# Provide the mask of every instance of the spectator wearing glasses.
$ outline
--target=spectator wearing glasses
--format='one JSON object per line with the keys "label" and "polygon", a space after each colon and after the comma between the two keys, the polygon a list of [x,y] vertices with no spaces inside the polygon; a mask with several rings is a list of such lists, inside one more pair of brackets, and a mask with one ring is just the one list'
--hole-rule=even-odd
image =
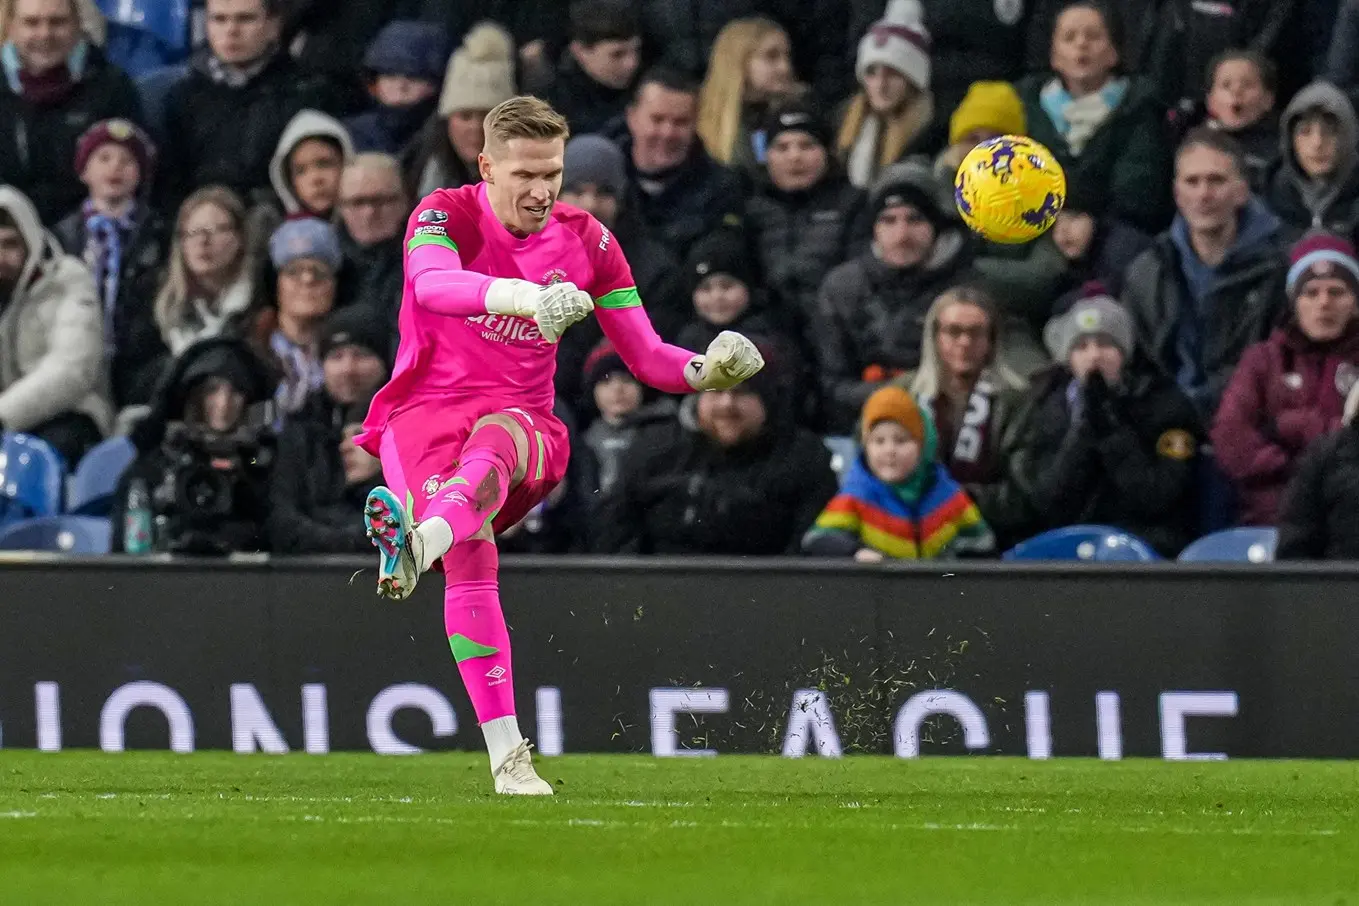
{"label": "spectator wearing glasses", "polygon": [[395,334],[403,283],[403,233],[411,205],[403,184],[399,162],[388,154],[366,153],[357,156],[341,174],[337,207],[340,215],[338,229],[344,260],[337,303],[341,306],[365,305],[380,313]]}
{"label": "spectator wearing glasses", "polygon": [[246,211],[240,197],[224,187],[206,187],[190,195],[179,209],[166,279],[155,299],[154,316],[164,342],[173,358],[198,341],[237,331],[253,302],[255,290],[252,259],[246,236]]}

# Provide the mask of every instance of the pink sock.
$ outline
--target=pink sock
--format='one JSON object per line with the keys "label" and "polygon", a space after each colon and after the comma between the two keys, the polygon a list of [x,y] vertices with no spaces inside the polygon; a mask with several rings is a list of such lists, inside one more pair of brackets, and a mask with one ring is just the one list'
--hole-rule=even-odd
{"label": "pink sock", "polygon": [[510,481],[515,469],[517,453],[513,438],[503,426],[491,424],[478,429],[463,448],[453,477],[440,490],[441,494],[427,504],[421,519],[442,517],[450,526],[454,545],[461,544],[474,535],[503,507],[510,489]]}
{"label": "pink sock", "polygon": [[498,595],[498,551],[493,542],[477,540],[458,545],[444,559],[446,584],[445,599],[445,626],[452,652],[480,724],[515,713],[510,641]]}

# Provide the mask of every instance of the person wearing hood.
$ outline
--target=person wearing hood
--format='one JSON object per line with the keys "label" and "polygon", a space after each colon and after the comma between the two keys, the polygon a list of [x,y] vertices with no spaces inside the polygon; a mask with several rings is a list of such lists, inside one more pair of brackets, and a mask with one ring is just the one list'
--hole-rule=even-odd
{"label": "person wearing hood", "polygon": [[54,236],[44,230],[32,202],[16,188],[0,185],[0,429],[34,434],[51,444],[71,466],[110,429],[113,414],[106,395],[105,353],[105,325],[91,273],[78,259],[64,252]]}
{"label": "person wearing hood", "polygon": [[622,124],[624,131],[605,134],[624,154],[633,195],[626,205],[635,211],[654,238],[667,246],[675,257],[683,259],[692,243],[720,227],[739,227],[744,194],[738,176],[708,155],[696,133],[698,86],[690,79],[672,70],[651,69],[639,79]]}
{"label": "person wearing hood", "polygon": [[1316,82],[1299,92],[1286,108],[1280,124],[1281,162],[1271,181],[1267,201],[1284,224],[1283,236],[1287,241],[1295,240],[1307,231],[1321,229],[1351,238],[1359,225],[1359,132],[1359,120],[1350,101],[1343,92],[1326,82]]}
{"label": "person wearing hood", "polygon": [[976,286],[959,286],[941,293],[927,312],[919,367],[892,382],[909,390],[931,419],[939,440],[938,462],[962,485],[990,523],[992,509],[1002,527],[1012,521],[1005,518],[1003,493],[996,487],[1005,476],[1001,448],[1015,426],[1014,416],[1028,383],[1009,363],[1002,320],[990,295]]}
{"label": "person wearing hood", "polygon": [[771,350],[765,347],[766,368],[733,390],[696,394],[683,400],[679,419],[661,422],[642,430],[633,443],[616,488],[602,499],[592,517],[591,546],[594,553],[745,555],[771,556],[796,552],[802,536],[837,489],[829,452],[817,436],[794,425],[789,387]]}
{"label": "person wearing hood", "polygon": [[[691,312],[683,283],[680,264],[670,249],[655,239],[640,217],[622,152],[613,143],[599,135],[576,135],[566,145],[560,201],[579,207],[594,216],[616,239],[628,258],[639,294],[660,337],[673,342]],[[598,322],[591,318],[578,323],[558,343],[557,394],[573,403],[581,397],[580,376],[585,359],[604,336]]]}
{"label": "person wearing hood", "polygon": [[871,227],[867,217],[865,193],[849,183],[828,150],[831,139],[829,128],[808,104],[793,102],[772,110],[763,125],[766,147],[765,177],[746,204],[745,224],[767,288],[773,292],[779,303],[801,324],[809,324],[816,309],[817,293],[825,273],[866,249]]}
{"label": "person wearing hood", "polygon": [[149,500],[153,527],[152,547],[157,551],[198,555],[218,555],[265,550],[263,528],[267,514],[267,483],[274,447],[259,406],[268,400],[271,387],[264,365],[243,340],[221,337],[195,343],[173,362],[162,377],[152,409],[128,435],[138,454],[119,481],[111,514],[113,553],[129,550],[129,532],[136,531],[137,519],[129,518],[138,498]]}
{"label": "person wearing hood", "polygon": [[513,37],[495,22],[481,22],[467,32],[462,43],[448,61],[435,113],[408,144],[402,159],[409,194],[420,199],[440,188],[452,188],[481,181],[477,161],[484,144],[483,122],[489,110],[516,94]]}
{"label": "person wearing hood", "polygon": [[270,163],[286,127],[301,110],[311,109],[331,113],[340,105],[336,93],[322,75],[302,70],[281,46],[281,0],[207,0],[206,46],[191,59],[187,76],[170,88],[165,100],[164,166],[160,169],[162,208],[173,209],[196,188],[217,184],[232,189],[251,205],[272,203]]}
{"label": "person wearing hood", "polygon": [[830,501],[800,543],[803,553],[824,556],[852,557],[859,562],[874,563],[889,559],[935,559],[967,554],[985,554],[993,550],[995,539],[974,502],[936,457],[939,441],[932,415],[906,389],[891,385],[878,389],[867,400],[860,418],[860,454],[853,460],[837,494]]}
{"label": "person wearing hood", "polygon": [[556,70],[552,84],[544,96],[566,118],[574,135],[595,134],[623,114],[641,63],[641,24],[636,11],[627,3],[616,0],[585,0],[570,4],[570,41]]}
{"label": "person wearing hood", "polygon": [[298,112],[289,122],[280,138],[269,166],[270,181],[287,220],[310,218],[330,220],[334,212],[341,174],[345,166],[354,157],[354,148],[348,132],[338,120],[317,110],[306,109]]}
{"label": "person wearing hood", "polygon": [[411,204],[403,184],[399,161],[389,155],[371,152],[357,155],[341,174],[337,204],[339,212],[339,235],[344,261],[339,283],[338,306],[363,305],[381,313],[388,320],[391,336],[395,339],[404,277],[403,235]]}
{"label": "person wearing hood", "polygon": [[817,371],[821,381],[826,428],[834,433],[849,433],[867,397],[883,382],[919,366],[926,312],[935,298],[947,288],[972,280],[969,238],[956,218],[954,206],[934,178],[928,164],[909,160],[885,170],[869,196],[869,212],[873,219],[873,241],[870,249],[830,271],[820,288],[815,326]]}
{"label": "person wearing hood", "polygon": [[1273,525],[1277,514],[1279,499],[1303,452],[1318,438],[1340,428],[1345,400],[1359,380],[1359,266],[1351,241],[1328,233],[1313,233],[1303,238],[1291,249],[1287,289],[1293,309],[1289,323],[1274,330],[1268,340],[1247,348],[1225,391],[1211,430],[1216,462],[1237,487],[1243,525]]}
{"label": "person wearing hood", "polygon": [[1015,85],[1024,105],[1029,136],[1049,148],[1065,173],[1069,185],[1087,192],[1101,214],[1111,214],[1149,232],[1163,229],[1170,208],[1163,188],[1169,184],[1170,168],[1164,137],[1164,114],[1146,81],[1121,75],[1116,23],[1097,2],[1067,2],[1051,30],[1050,73],[1028,76]]}
{"label": "person wearing hood", "polygon": [[146,203],[146,190],[154,175],[155,147],[145,132],[128,120],[115,119],[98,122],[81,136],[76,149],[76,169],[90,193],[83,204],[52,229],[66,252],[83,260],[93,275],[104,320],[112,399],[115,409],[148,404],[168,353],[155,321],[153,303],[169,249],[169,232],[163,219]]}
{"label": "person wearing hood", "polygon": [[1249,192],[1240,147],[1222,132],[1201,126],[1188,135],[1176,153],[1174,191],[1178,213],[1169,230],[1156,237],[1152,246],[1131,264],[1123,284],[1122,303],[1132,316],[1139,353],[1178,383],[1194,402],[1205,421],[1215,412],[1223,389],[1247,345],[1264,339],[1274,325],[1284,293],[1286,262],[1278,237],[1280,221]]}
{"label": "person wearing hood", "polygon": [[1166,377],[1133,361],[1133,324],[1127,312],[1097,285],[1092,285],[1070,312],[1049,322],[1044,334],[1056,365],[1036,376],[1016,418],[1015,442],[1003,444],[1011,504],[1025,503],[1032,521],[1019,538],[1039,531],[1079,523],[1114,525],[1147,541],[1164,556],[1173,557],[1194,537],[1195,466],[1202,435],[1201,422],[1188,398]]}
{"label": "person wearing hood", "polygon": [[285,420],[270,481],[270,508],[267,526],[272,552],[290,554],[329,553],[363,553],[372,547],[363,524],[352,515],[361,508],[368,491],[382,480],[379,461],[353,444],[375,390],[386,380],[390,370],[390,338],[385,317],[361,306],[331,313],[322,327],[319,348],[323,377],[323,385],[312,393],[302,409]]}
{"label": "person wearing hood", "polygon": [[96,123],[110,118],[139,119],[141,111],[135,86],[124,72],[107,61],[101,49],[82,30],[81,11],[76,0],[4,0],[0,5],[0,19],[5,31],[0,36],[0,124],[0,178],[25,194],[37,210],[41,223],[54,224],[80,204],[84,191],[73,162],[79,136]]}
{"label": "person wearing hood", "polygon": [[1283,495],[1277,522],[1278,538],[1275,560],[1359,560],[1359,421],[1359,389],[1359,385],[1350,391],[1343,410],[1342,427],[1312,444],[1300,458]]}
{"label": "person wearing hood", "polygon": [[346,120],[345,125],[357,153],[378,152],[399,156],[435,111],[442,77],[450,51],[447,35],[440,24],[398,19],[385,25],[368,46],[363,63],[373,104],[370,109]]}

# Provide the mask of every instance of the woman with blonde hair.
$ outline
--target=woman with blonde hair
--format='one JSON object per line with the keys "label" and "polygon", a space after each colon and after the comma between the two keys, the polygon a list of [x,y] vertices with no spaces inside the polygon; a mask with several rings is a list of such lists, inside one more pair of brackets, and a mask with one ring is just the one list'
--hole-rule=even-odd
{"label": "woman with blonde hair", "polygon": [[934,106],[930,90],[930,36],[923,23],[923,11],[919,0],[891,0],[884,15],[859,42],[855,71],[861,90],[846,103],[835,147],[853,186],[869,188],[879,173],[911,152],[933,120]]}
{"label": "woman with blonde hair", "polygon": [[719,33],[712,47],[708,68],[699,96],[697,132],[710,156],[723,164],[754,175],[762,167],[765,155],[759,126],[771,105],[800,95],[803,89],[796,81],[791,59],[791,43],[788,35],[780,25],[764,16],[731,20]]}
{"label": "woman with blonde hair", "polygon": [[253,263],[247,236],[245,204],[230,189],[209,185],[191,194],[180,206],[166,280],[154,302],[154,315],[164,340],[174,357],[199,340],[215,337],[233,329],[249,309],[254,296]]}

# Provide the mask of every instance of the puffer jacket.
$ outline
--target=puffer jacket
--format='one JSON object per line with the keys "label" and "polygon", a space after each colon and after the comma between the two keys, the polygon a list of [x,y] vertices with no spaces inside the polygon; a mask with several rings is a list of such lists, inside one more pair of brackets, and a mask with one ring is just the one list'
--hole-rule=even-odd
{"label": "puffer jacket", "polygon": [[1352,329],[1345,337],[1327,344],[1312,343],[1294,324],[1274,330],[1269,339],[1247,349],[1225,392],[1211,431],[1215,456],[1220,467],[1236,485],[1241,503],[1241,521],[1249,525],[1273,525],[1282,493],[1302,454],[1314,440],[1340,427],[1346,397],[1359,379],[1359,330]]}
{"label": "puffer jacket", "polygon": [[299,144],[310,138],[322,138],[332,140],[339,144],[346,162],[354,157],[354,148],[348,132],[342,123],[327,114],[306,108],[292,118],[280,138],[269,165],[269,175],[272,186],[288,217],[315,216],[314,212],[307,212],[295,193],[288,170],[288,159]]}
{"label": "puffer jacket", "polygon": [[110,430],[113,415],[106,386],[104,321],[91,274],[80,260],[63,252],[55,237],[43,228],[33,204],[21,193],[10,186],[0,186],[0,207],[15,221],[29,252],[15,289],[0,311],[0,423],[8,430],[25,431],[67,411],[87,414],[103,432]]}
{"label": "puffer jacket", "polygon": [[[1359,120],[1350,101],[1340,90],[1326,82],[1316,82],[1304,89],[1288,105],[1280,122],[1280,162],[1270,181],[1267,200],[1271,208],[1285,224],[1283,239],[1291,243],[1311,229],[1324,229],[1346,237],[1353,237],[1359,224]],[[1335,118],[1338,124],[1337,169],[1331,178],[1323,182],[1312,181],[1301,169],[1293,152],[1292,131],[1305,112],[1321,109]]]}

